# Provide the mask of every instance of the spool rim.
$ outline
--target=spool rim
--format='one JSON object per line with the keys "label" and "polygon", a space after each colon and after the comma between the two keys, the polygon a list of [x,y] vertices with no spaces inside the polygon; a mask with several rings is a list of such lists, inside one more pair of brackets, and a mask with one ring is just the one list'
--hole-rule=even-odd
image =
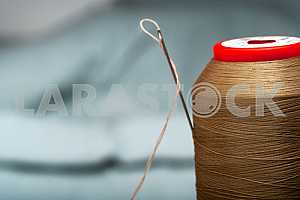
{"label": "spool rim", "polygon": [[291,58],[300,56],[300,38],[293,37],[279,36],[266,36],[264,37],[254,37],[242,38],[230,40],[223,41],[216,43],[213,50],[214,52],[214,58],[215,60],[231,62],[249,62],[266,61],[279,60]]}

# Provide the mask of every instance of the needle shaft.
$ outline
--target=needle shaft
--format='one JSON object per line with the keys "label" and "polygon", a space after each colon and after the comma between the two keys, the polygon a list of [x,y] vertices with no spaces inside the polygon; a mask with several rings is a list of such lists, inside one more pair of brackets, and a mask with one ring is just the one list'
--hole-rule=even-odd
{"label": "needle shaft", "polygon": [[[175,82],[175,84],[177,84],[177,80],[175,72],[172,66],[171,58],[170,57],[166,46],[161,32],[160,30],[157,30],[160,40],[162,48],[167,60],[172,74]],[[183,104],[184,111],[190,127],[191,131],[193,130],[193,125],[189,114],[188,109],[183,96],[181,89],[180,88],[179,95],[181,100],[182,106]]]}

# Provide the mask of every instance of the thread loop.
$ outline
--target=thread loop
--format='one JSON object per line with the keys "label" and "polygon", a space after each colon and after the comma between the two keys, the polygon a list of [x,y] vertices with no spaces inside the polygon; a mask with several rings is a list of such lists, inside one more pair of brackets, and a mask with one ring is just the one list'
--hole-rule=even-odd
{"label": "thread loop", "polygon": [[144,24],[145,22],[149,22],[150,23],[156,27],[156,34],[159,30],[160,32],[160,27],[157,22],[152,19],[148,18],[145,18],[141,20],[140,23],[140,27],[142,31],[158,43],[160,43],[161,36],[160,38],[159,34],[158,33],[158,37],[156,37],[145,28]]}

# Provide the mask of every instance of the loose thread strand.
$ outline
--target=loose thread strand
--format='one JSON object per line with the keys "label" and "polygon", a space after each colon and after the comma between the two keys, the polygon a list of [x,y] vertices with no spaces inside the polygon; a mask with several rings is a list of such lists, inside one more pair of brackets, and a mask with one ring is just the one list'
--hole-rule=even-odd
{"label": "loose thread strand", "polygon": [[[176,66],[173,61],[168,55],[167,58],[173,73],[176,85],[176,94],[173,99],[171,108],[168,113],[165,120],[163,127],[161,128],[159,136],[156,142],[153,150],[146,162],[144,173],[135,189],[134,190],[130,199],[135,200],[144,183],[147,176],[154,161],[156,154],[164,136],[170,119],[176,108],[176,102],[181,90],[181,86],[179,78],[177,71]],[[158,33],[160,32],[160,28],[158,24],[153,20],[149,19],[142,19],[140,23],[141,29],[148,35],[153,39],[158,42],[163,51],[166,52],[165,46],[163,42],[163,37]],[[157,34],[159,35],[159,38],[156,37],[149,32],[144,28],[143,23],[146,21],[153,23],[156,27]]]}

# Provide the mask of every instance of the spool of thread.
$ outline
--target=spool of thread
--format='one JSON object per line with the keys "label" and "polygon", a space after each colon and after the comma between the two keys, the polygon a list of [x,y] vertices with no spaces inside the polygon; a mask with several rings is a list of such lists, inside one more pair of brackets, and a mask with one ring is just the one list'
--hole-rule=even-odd
{"label": "spool of thread", "polygon": [[[214,57],[208,64],[194,84],[192,96],[193,106],[193,118],[194,124],[193,135],[195,150],[196,187],[198,200],[251,200],[255,199],[270,200],[283,200],[300,199],[300,69],[300,39],[293,37],[269,36],[265,37],[254,37],[230,40],[217,43],[214,48]],[[201,96],[208,91],[205,87],[198,91],[196,87],[202,83],[206,83],[213,86],[212,91],[217,90],[215,95],[221,95],[217,101],[213,99],[195,98],[202,92]],[[282,85],[272,97],[272,102],[278,106],[270,106],[258,88],[268,93],[278,85]],[[200,113],[198,105],[206,106],[213,114],[204,112]],[[231,94],[235,91],[234,98],[227,96]],[[217,102],[219,106],[207,104]],[[200,108],[201,112],[207,108]],[[237,109],[235,113],[233,108]]]}

